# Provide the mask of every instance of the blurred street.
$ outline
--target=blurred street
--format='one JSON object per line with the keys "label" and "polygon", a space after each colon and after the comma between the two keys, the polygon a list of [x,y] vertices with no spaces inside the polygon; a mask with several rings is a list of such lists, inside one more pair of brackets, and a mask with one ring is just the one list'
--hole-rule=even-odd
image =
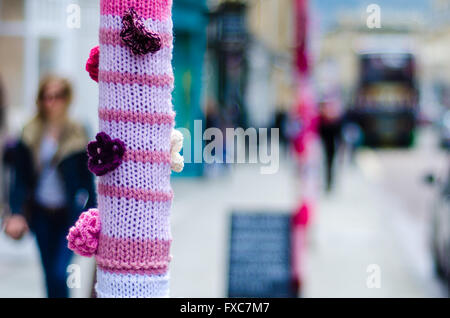
{"label": "blurred street", "polygon": [[[432,192],[422,181],[424,174],[444,163],[445,156],[436,149],[432,131],[420,132],[417,149],[405,150],[362,151],[356,155],[354,166],[344,158],[345,163],[338,176],[336,191],[321,198],[319,210],[310,229],[304,276],[303,297],[446,297],[445,285],[437,280],[433,272],[428,244],[429,209]],[[173,239],[171,273],[171,297],[226,297],[229,227],[229,217],[232,210],[251,211],[289,212],[296,203],[299,195],[297,174],[294,162],[284,159],[277,174],[263,176],[259,174],[258,166],[244,165],[233,167],[234,171],[226,177],[206,179],[176,179],[172,180],[175,196],[172,218]],[[34,241],[29,236],[18,243],[0,235],[0,297],[44,297],[42,274]],[[73,262],[81,264],[81,289],[72,291],[75,297],[89,295],[92,272],[92,262],[77,257]],[[369,264],[377,264],[381,270],[381,288],[367,288],[366,281],[369,275],[366,271]]]}
{"label": "blurred street", "polygon": [[[310,245],[306,258],[305,283],[303,297],[447,297],[445,286],[435,278],[429,253],[428,238],[431,193],[422,180],[428,170],[445,163],[445,156],[436,150],[434,137],[428,131],[419,136],[419,145],[417,149],[407,150],[364,151],[357,155],[355,166],[346,165],[342,170],[336,192],[322,198],[319,212],[309,235]],[[177,197],[174,213],[174,234],[172,274],[172,297],[226,297],[227,253],[229,214],[233,208],[245,211],[246,206],[251,212],[260,207],[260,211],[289,211],[289,207],[295,205],[298,193],[293,162],[285,162],[280,165],[280,172],[272,176],[260,177],[253,187],[246,183],[258,175],[258,171],[247,166],[227,180],[206,181],[201,200],[204,204],[202,208],[195,202],[194,193],[189,195],[190,181],[183,181],[174,185]],[[366,288],[367,268],[372,263],[381,267],[381,289]],[[209,182],[219,182],[213,188]],[[220,194],[215,193],[220,188]]]}
{"label": "blurred street", "polygon": [[[145,8],[137,8],[128,1],[126,11],[104,13],[106,6],[99,0],[0,0],[0,195],[0,297],[69,297],[90,297],[94,296],[95,259],[75,256],[68,267],[71,249],[83,255],[96,255],[101,270],[117,271],[98,280],[112,291],[97,295],[165,296],[170,283],[171,297],[293,297],[298,293],[300,297],[449,297],[450,287],[450,54],[450,0],[344,1],[308,0],[179,0],[166,3],[166,16],[160,20],[145,12],[159,6],[149,2]],[[170,279],[154,279],[154,271],[164,272],[170,267]],[[263,174],[264,166],[279,167],[275,173]],[[141,34],[137,39],[128,38],[132,29]],[[67,229],[75,223],[76,227],[67,240]],[[38,238],[29,233],[21,237],[31,227]],[[132,272],[134,276],[114,275]],[[122,62],[131,69],[118,67]]]}

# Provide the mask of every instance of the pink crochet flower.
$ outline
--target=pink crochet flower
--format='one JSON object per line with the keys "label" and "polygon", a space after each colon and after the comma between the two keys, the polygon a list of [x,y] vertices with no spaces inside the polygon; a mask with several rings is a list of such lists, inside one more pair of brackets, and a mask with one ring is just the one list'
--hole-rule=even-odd
{"label": "pink crochet flower", "polygon": [[98,245],[98,240],[100,232],[101,226],[100,222],[99,213],[97,209],[90,209],[87,211],[82,213],[74,226],[70,228],[69,233],[67,237],[68,243],[68,248],[78,254],[82,256],[90,257],[96,253]]}
{"label": "pink crochet flower", "polygon": [[98,82],[99,64],[99,46],[96,46],[90,51],[90,55],[86,64],[86,70],[94,81]]}

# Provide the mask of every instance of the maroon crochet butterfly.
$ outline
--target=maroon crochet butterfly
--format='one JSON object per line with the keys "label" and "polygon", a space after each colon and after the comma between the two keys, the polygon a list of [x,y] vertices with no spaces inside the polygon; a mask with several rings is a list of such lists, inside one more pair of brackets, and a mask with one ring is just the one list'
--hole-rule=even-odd
{"label": "maroon crochet butterfly", "polygon": [[145,26],[143,21],[136,12],[134,8],[130,8],[124,16],[123,15],[122,21],[123,25],[121,30],[120,35],[123,41],[126,45],[130,47],[134,54],[139,55],[144,55],[148,53],[154,53],[161,49],[161,40],[158,34],[150,32]]}

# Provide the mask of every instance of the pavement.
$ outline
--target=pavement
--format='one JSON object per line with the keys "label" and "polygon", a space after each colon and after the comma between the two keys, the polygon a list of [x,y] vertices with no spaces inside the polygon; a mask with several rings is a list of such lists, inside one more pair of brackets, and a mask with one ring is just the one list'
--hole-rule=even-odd
{"label": "pavement", "polygon": [[[372,151],[368,150],[358,153],[354,164],[349,164],[346,158],[338,170],[336,187],[330,195],[320,194],[319,208],[308,233],[308,245],[303,261],[304,271],[302,297],[446,297],[443,286],[434,275],[427,243],[427,203],[431,194],[420,182],[421,175],[442,162],[431,141],[430,133],[423,133],[417,148],[412,150]],[[193,179],[175,178],[172,182],[175,195],[172,212],[173,258],[171,265],[171,297],[225,297],[227,292],[227,261],[230,215],[233,210],[288,212],[299,202],[301,184],[296,163],[283,157],[277,174],[261,175],[258,165],[235,165],[230,167],[227,174],[209,178]],[[30,235],[15,243],[0,233],[0,297],[44,297],[42,274],[34,241]],[[76,257],[73,262],[81,266],[81,288],[72,289],[72,297],[85,297],[89,295],[93,267],[92,260]]]}
{"label": "pavement", "polygon": [[[320,211],[310,234],[312,242],[307,252],[304,297],[448,297],[448,290],[443,282],[439,281],[435,275],[429,246],[431,208],[435,192],[423,182],[425,174],[448,168],[448,157],[437,148],[433,131],[425,130],[419,134],[416,147],[411,149],[363,150],[357,154],[354,165],[342,165],[338,178],[338,184],[331,195],[321,200]],[[378,271],[379,286],[373,286],[374,268]]]}
{"label": "pavement", "polygon": [[[365,178],[356,167],[346,172],[345,178],[340,181],[340,187],[329,198],[322,200],[320,209],[310,234],[311,242],[307,251],[304,293],[304,297],[441,297],[445,296],[443,286],[434,276],[431,258],[428,248],[426,226],[411,218],[396,194],[388,191],[377,183]],[[372,281],[374,277],[379,280],[378,285]],[[378,272],[378,277],[374,276],[374,270]]]}

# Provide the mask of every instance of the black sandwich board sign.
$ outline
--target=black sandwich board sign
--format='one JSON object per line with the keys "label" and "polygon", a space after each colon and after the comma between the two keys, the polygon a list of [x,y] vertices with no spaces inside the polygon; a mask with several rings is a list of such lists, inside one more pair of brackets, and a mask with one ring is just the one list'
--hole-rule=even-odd
{"label": "black sandwich board sign", "polygon": [[297,291],[292,282],[291,257],[291,215],[278,213],[235,213],[231,217],[231,232],[229,248],[229,264],[228,297],[249,297],[262,298],[297,297]]}

